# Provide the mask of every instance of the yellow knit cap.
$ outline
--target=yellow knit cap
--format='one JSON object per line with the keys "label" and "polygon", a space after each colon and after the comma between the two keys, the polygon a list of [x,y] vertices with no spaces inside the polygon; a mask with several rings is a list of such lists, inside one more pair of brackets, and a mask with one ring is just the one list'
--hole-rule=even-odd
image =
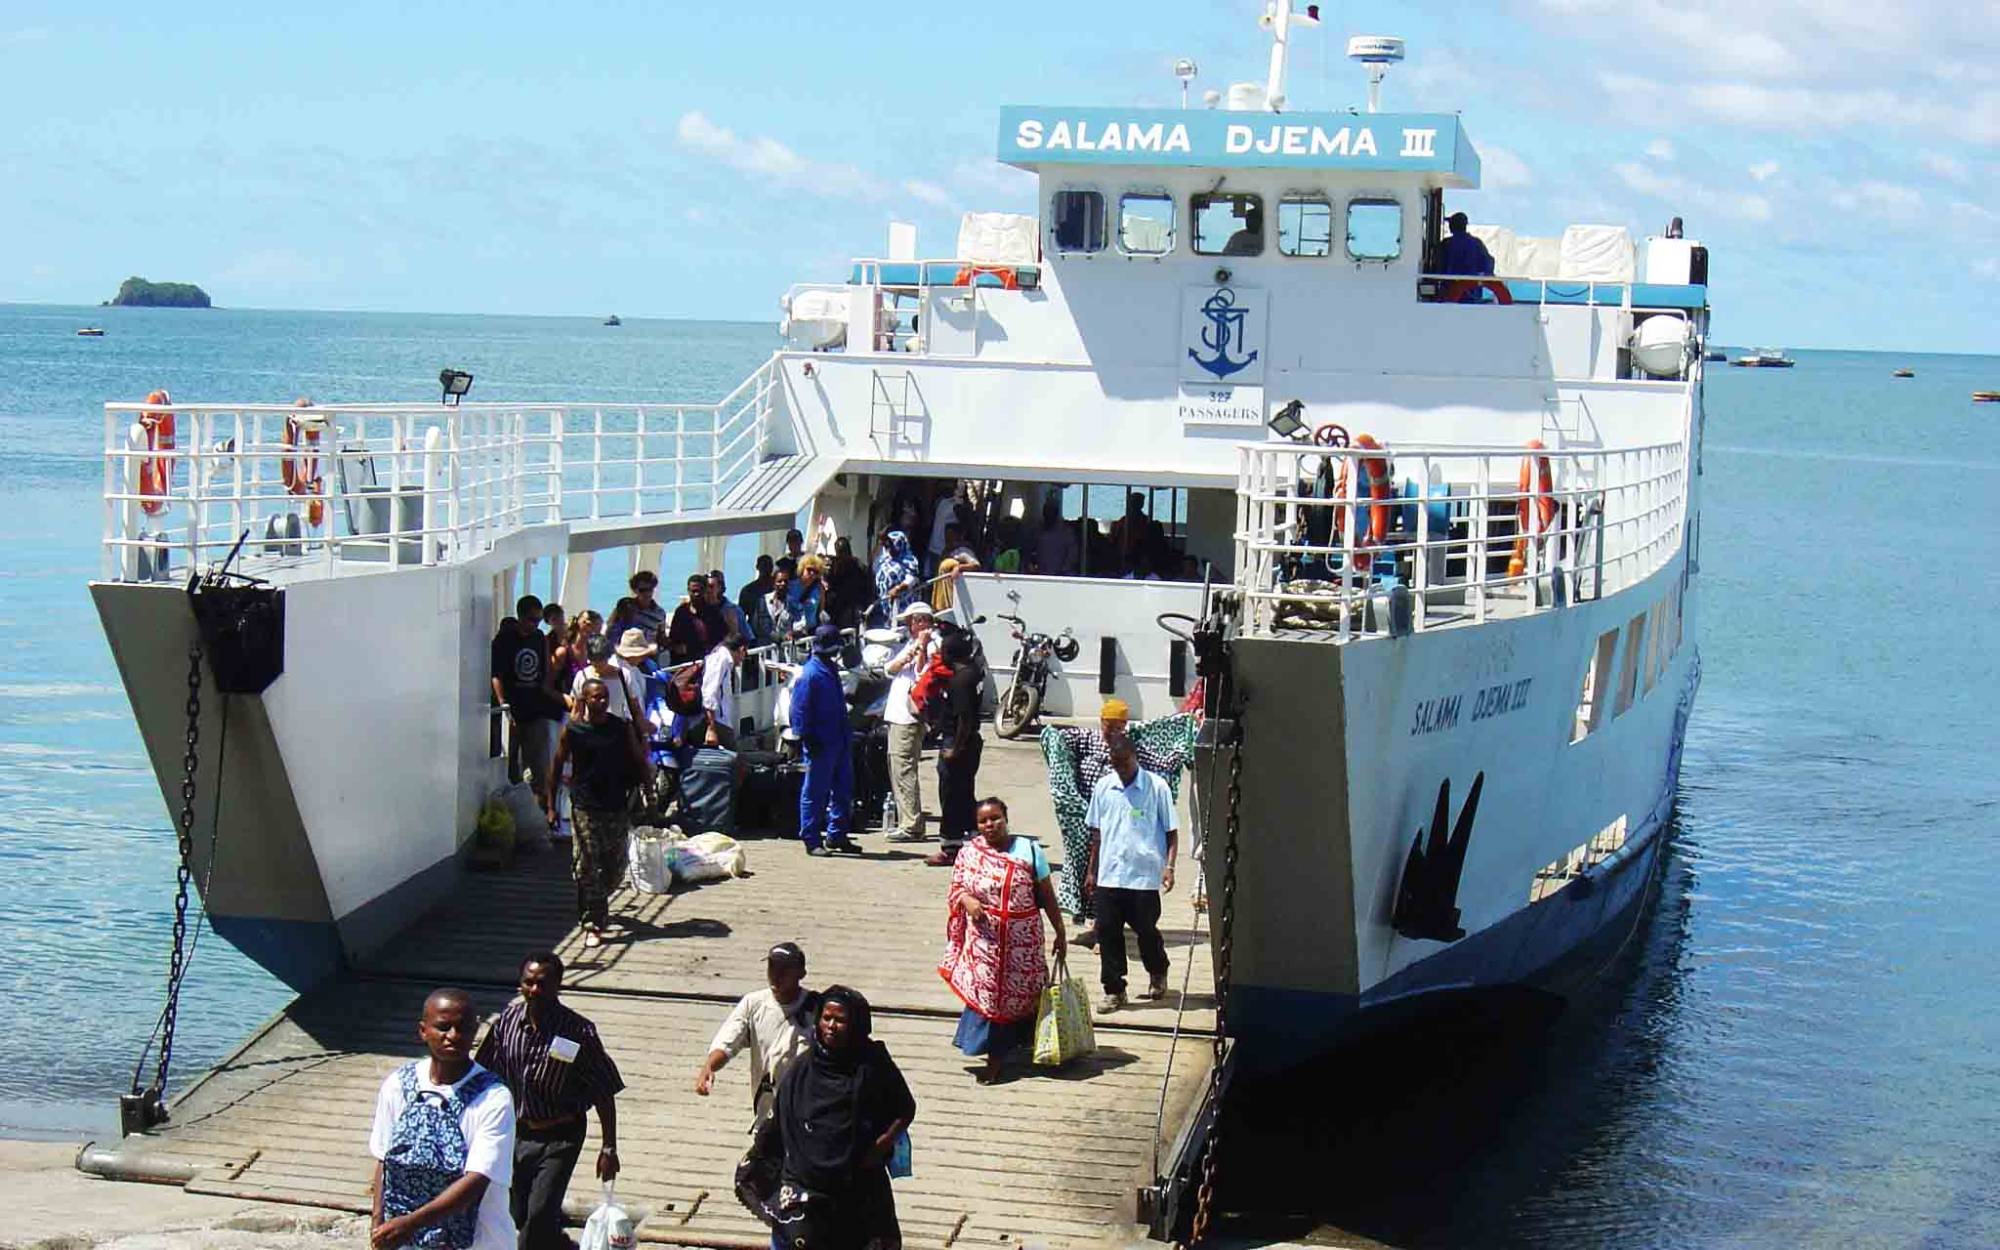
{"label": "yellow knit cap", "polygon": [[1100,712],[1100,719],[1107,720],[1124,720],[1129,721],[1130,717],[1129,707],[1122,699],[1110,698],[1103,702]]}

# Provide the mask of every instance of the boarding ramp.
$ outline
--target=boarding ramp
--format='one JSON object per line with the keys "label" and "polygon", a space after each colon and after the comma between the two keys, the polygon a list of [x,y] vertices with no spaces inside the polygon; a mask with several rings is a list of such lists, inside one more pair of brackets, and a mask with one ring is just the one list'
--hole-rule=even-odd
{"label": "boarding ramp", "polygon": [[[174,1103],[166,1126],[85,1149],[78,1166],[109,1178],[174,1184],[202,1194],[365,1213],[371,1165],[365,1148],[376,1088],[391,1068],[420,1054],[413,1025],[426,992],[442,983],[467,987],[486,1016],[508,1003],[523,954],[553,948],[568,964],[564,1001],[596,1022],[628,1085],[618,1101],[622,1199],[644,1210],[641,1242],[761,1250],[770,1238],[731,1192],[752,1109],[745,1058],[729,1064],[706,1099],[691,1092],[695,1070],[734,998],[764,983],[764,955],[776,941],[795,940],[808,952],[808,986],[847,983],[871,997],[876,1025],[917,1096],[913,1176],[893,1183],[906,1244],[931,1250],[1123,1245],[1144,1239],[1141,1194],[1198,1154],[1215,1016],[1206,916],[1192,905],[1200,884],[1192,879],[1164,901],[1173,990],[1164,1003],[1140,1003],[1096,1025],[1098,1053],[1053,1072],[1015,1063],[1009,1081],[984,1087],[951,1042],[960,1006],[935,969],[944,952],[946,873],[921,862],[933,844],[898,847],[867,831],[864,856],[810,859],[794,837],[744,835],[751,876],[658,896],[619,891],[612,909],[624,928],[600,949],[583,947],[565,855],[548,853],[476,875],[358,970],[297,1001]],[[1034,743],[989,742],[980,784],[1008,800],[1016,828],[1042,836],[1053,861],[1063,859],[1041,754]],[[586,1162],[573,1179],[566,1207],[580,1220],[599,1192]],[[1097,997],[1096,957],[1077,950],[1070,965]]]}

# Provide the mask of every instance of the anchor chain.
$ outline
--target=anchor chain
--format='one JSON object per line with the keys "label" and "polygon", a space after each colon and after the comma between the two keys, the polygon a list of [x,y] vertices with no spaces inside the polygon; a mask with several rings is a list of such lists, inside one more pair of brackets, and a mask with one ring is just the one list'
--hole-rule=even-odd
{"label": "anchor chain", "polygon": [[[1214,1111],[1202,1157],[1196,1207],[1188,1240],[1182,1243],[1182,1250],[1200,1245],[1206,1239],[1214,1212],[1215,1183],[1219,1170],[1221,1127],[1221,1096],[1227,1044],[1227,1013],[1233,953],[1233,927],[1239,846],[1243,732],[1239,712],[1228,722],[1231,754],[1226,802],[1224,864],[1215,969],[1216,1018],[1208,1099]],[[1221,714],[1227,707],[1226,700],[1216,713]]]}
{"label": "anchor chain", "polygon": [[150,1087],[141,1087],[146,1054],[143,1050],[132,1079],[132,1096],[139,1101],[138,1113],[144,1127],[166,1120],[165,1099],[177,1023],[179,995],[190,960],[187,918],[191,891],[194,847],[193,842],[200,736],[202,661],[202,648],[199,638],[189,645],[183,770],[176,826],[178,860],[171,946],[165,1003],[155,1033],[159,1046],[157,1065]]}

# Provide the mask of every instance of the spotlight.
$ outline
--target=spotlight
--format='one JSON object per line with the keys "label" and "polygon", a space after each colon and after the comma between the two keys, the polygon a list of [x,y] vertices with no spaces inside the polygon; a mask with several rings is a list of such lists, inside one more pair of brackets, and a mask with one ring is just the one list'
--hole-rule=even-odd
{"label": "spotlight", "polygon": [[439,374],[439,382],[442,389],[441,402],[447,406],[457,406],[458,401],[469,392],[473,379],[472,373],[445,367]]}
{"label": "spotlight", "polygon": [[1232,271],[1225,267],[1218,267],[1214,272],[1213,278],[1217,285],[1226,285],[1231,281],[1233,276]]}
{"label": "spotlight", "polygon": [[1293,399],[1284,405],[1273,414],[1267,423],[1270,430],[1280,438],[1293,441],[1299,441],[1301,434],[1306,432],[1307,426],[1302,417],[1304,405],[1300,399]]}

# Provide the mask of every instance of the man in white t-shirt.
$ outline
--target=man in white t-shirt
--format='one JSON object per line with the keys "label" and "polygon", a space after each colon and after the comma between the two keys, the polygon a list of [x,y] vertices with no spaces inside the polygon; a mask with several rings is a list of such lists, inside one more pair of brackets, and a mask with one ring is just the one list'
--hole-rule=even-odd
{"label": "man in white t-shirt", "polygon": [[733,1008],[715,1036],[709,1052],[697,1071],[693,1089],[704,1098],[711,1093],[715,1074],[735,1055],[746,1050],[750,1057],[749,1079],[753,1109],[752,1135],[772,1111],[777,1083],[791,1063],[811,1051],[810,1029],[820,996],[802,987],[807,965],[803,950],[794,942],[781,942],[767,954],[767,987],[745,996]]}
{"label": "man in white t-shirt", "polygon": [[[503,1081],[470,1058],[479,1021],[465,990],[438,989],[424,1003],[418,1030],[429,1056],[396,1068],[380,1086],[369,1145],[376,1164],[372,1186],[371,1245],[383,1250],[410,1243],[421,1231],[438,1225],[469,1224],[469,1238],[456,1242],[473,1250],[514,1250],[518,1234],[508,1206],[515,1142],[515,1116],[512,1098]],[[439,1172],[448,1174],[441,1188],[434,1186]],[[447,1130],[455,1122],[457,1139]]]}
{"label": "man in white t-shirt", "polygon": [[893,678],[883,716],[889,728],[887,750],[898,815],[898,827],[886,837],[890,842],[911,842],[923,839],[920,776],[921,755],[925,728],[912,705],[911,693],[915,683],[938,653],[931,606],[920,601],[908,605],[897,618],[909,632],[909,640],[884,667]]}
{"label": "man in white t-shirt", "polygon": [[744,638],[732,632],[707,654],[704,660],[701,684],[702,707],[707,719],[704,744],[734,751],[737,740],[735,705],[735,676],[746,652]]}

